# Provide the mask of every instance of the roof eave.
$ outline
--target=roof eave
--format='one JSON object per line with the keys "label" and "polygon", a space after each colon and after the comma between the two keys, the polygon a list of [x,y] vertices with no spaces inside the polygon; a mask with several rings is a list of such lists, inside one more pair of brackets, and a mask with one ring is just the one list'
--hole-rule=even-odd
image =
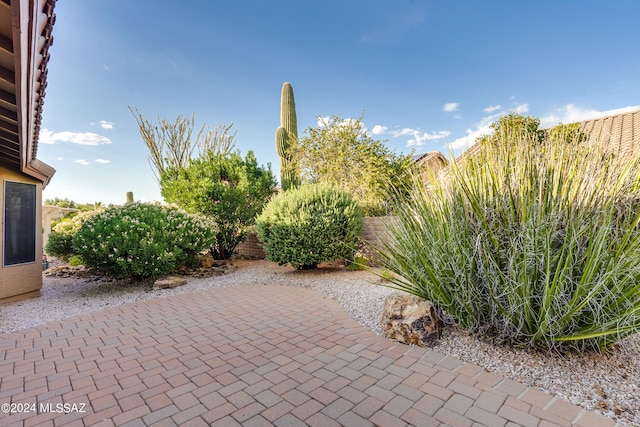
{"label": "roof eave", "polygon": [[55,5],[55,0],[22,0],[11,2],[15,63],[17,117],[20,143],[20,153],[21,171],[43,182],[43,187],[49,182],[56,169],[36,159],[42,114],[42,110],[47,82],[47,64],[49,57],[48,49],[53,44],[52,29],[55,19],[53,11]]}

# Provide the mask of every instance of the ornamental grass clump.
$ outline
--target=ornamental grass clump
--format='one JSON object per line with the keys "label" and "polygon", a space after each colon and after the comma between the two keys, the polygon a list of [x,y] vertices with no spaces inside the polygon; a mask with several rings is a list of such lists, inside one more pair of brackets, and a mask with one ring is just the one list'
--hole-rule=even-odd
{"label": "ornamental grass clump", "polygon": [[586,143],[574,133],[553,132],[545,134],[520,130],[504,121],[491,138],[486,138],[472,155],[456,162],[441,177],[432,176],[426,186],[420,186],[408,202],[398,207],[398,223],[380,250],[386,268],[397,274],[390,279],[396,287],[434,302],[453,317],[465,330],[522,345],[549,348],[602,349],[640,330],[640,162],[638,158],[622,159],[599,143]]}
{"label": "ornamental grass clump", "polygon": [[360,239],[363,225],[363,217],[357,203],[349,193],[331,186],[320,184],[304,184],[302,186],[279,193],[268,203],[256,220],[256,228],[259,239],[263,242],[265,251],[269,260],[277,262],[281,265],[289,263],[297,269],[315,268],[319,263],[343,259],[352,259]]}
{"label": "ornamental grass clump", "polygon": [[150,278],[173,272],[177,267],[198,265],[197,254],[201,251],[210,247],[215,241],[216,226],[211,221],[202,216],[190,214],[176,208],[154,204],[133,203],[120,207],[109,208],[85,221],[73,239],[73,246],[85,265],[99,272],[118,278],[130,277],[137,278]]}

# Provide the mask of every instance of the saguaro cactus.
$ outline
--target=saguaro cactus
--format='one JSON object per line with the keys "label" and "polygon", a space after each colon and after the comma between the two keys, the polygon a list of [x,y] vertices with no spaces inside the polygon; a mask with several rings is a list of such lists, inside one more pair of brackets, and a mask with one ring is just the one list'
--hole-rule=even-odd
{"label": "saguaro cactus", "polygon": [[277,152],[280,158],[280,166],[281,184],[283,191],[296,186],[299,182],[297,167],[292,161],[291,149],[293,144],[297,144],[298,133],[297,130],[297,121],[293,89],[289,82],[285,82],[282,87],[280,118],[280,126],[276,131],[275,139]]}

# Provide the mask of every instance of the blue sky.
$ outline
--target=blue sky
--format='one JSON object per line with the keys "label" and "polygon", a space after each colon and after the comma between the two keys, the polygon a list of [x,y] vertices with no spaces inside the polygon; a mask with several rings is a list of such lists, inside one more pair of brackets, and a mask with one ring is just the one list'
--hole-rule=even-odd
{"label": "blue sky", "polygon": [[195,114],[196,125],[233,124],[242,155],[252,149],[263,166],[270,162],[275,175],[279,174],[273,134],[279,125],[280,90],[284,81],[291,81],[295,93],[299,132],[318,125],[318,118],[333,115],[355,119],[364,112],[364,122],[370,133],[399,153],[438,151],[458,154],[488,129],[490,123],[511,110],[540,118],[546,127],[640,108],[640,26],[640,2],[588,0],[540,1],[280,0],[64,0],[58,1],[38,157],[58,170],[43,198],[65,197],[80,202],[124,203],[126,191],[133,191],[136,201],[162,201],[136,122],[128,107],[135,107],[149,120]]}

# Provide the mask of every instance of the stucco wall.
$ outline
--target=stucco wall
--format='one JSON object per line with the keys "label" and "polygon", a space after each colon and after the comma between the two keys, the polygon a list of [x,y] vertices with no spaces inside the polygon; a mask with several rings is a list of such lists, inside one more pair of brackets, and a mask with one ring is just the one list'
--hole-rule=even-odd
{"label": "stucco wall", "polygon": [[0,239],[0,303],[7,302],[26,297],[38,295],[42,285],[42,262],[41,258],[42,250],[42,229],[41,225],[42,187],[41,183],[25,176],[11,171],[0,166],[0,207],[1,225],[0,229],[3,234],[5,228],[4,219],[4,201],[5,181],[21,182],[36,185],[36,253],[35,262],[4,267],[3,263],[4,257],[4,250],[3,246],[4,238]]}

